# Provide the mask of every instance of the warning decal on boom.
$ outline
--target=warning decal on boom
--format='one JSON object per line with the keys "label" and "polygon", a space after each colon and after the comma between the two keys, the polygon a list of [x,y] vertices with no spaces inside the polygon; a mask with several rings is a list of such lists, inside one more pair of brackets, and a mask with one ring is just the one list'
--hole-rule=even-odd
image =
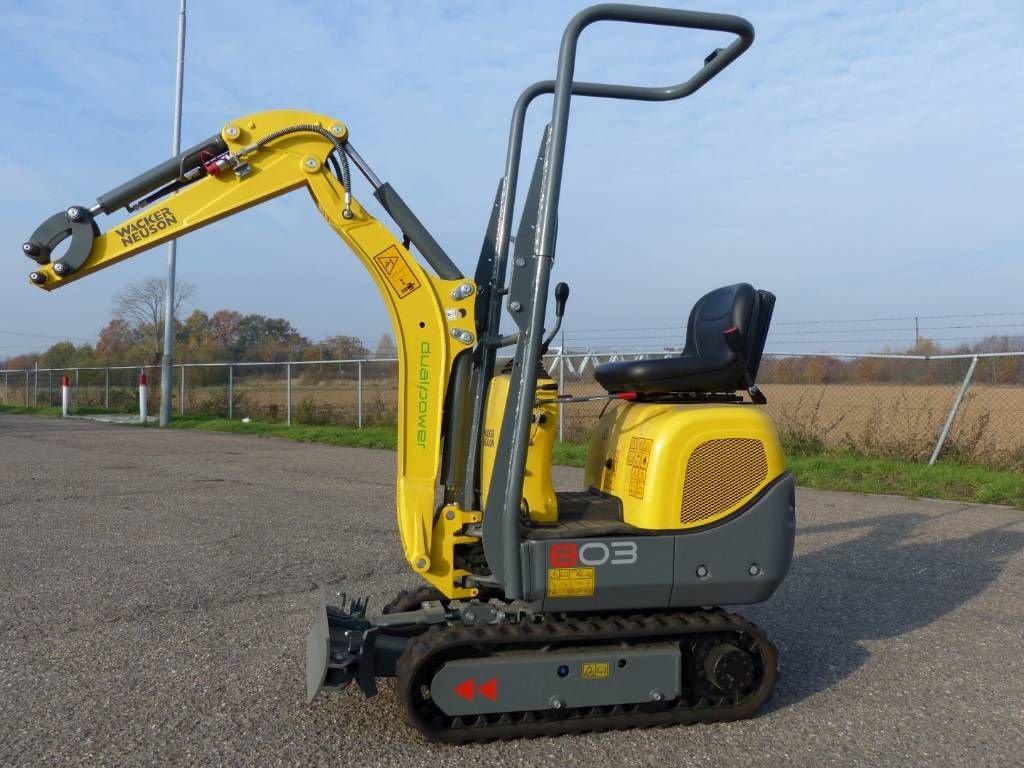
{"label": "warning decal on boom", "polygon": [[392,245],[373,258],[374,263],[399,297],[403,298],[418,289],[421,284],[413,272],[402,253],[396,246]]}

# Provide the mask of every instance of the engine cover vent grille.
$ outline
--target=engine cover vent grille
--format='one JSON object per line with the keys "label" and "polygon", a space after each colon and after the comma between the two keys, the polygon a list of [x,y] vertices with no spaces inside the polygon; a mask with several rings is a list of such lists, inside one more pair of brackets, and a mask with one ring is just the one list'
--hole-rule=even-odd
{"label": "engine cover vent grille", "polygon": [[768,464],[764,446],[760,440],[749,438],[725,438],[706,441],[694,450],[687,463],[685,475],[680,521],[684,527],[693,527],[721,517],[758,489],[767,480]]}

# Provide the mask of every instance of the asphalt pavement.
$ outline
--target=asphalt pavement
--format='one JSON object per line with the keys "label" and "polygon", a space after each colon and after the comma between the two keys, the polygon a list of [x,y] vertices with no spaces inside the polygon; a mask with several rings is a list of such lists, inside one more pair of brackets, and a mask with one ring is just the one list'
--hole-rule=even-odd
{"label": "asphalt pavement", "polygon": [[[397,591],[418,584],[401,557],[393,514],[394,453],[188,431],[169,431],[0,414],[0,766],[102,765],[565,766],[920,766],[1024,766],[1024,512],[1000,507],[799,490],[797,552],[789,578],[768,603],[739,610],[763,626],[780,649],[782,676],[773,698],[759,718],[732,724],[631,731],[458,747],[425,744],[405,725],[388,681],[370,701],[353,689],[305,704],[304,641],[321,584],[339,584],[379,607]],[[579,487],[579,471],[558,469],[559,487]]]}

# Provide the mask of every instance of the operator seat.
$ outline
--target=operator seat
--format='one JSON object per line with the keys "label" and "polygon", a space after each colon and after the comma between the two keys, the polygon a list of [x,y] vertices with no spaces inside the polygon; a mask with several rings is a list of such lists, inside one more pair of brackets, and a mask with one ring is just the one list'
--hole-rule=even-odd
{"label": "operator seat", "polygon": [[[734,393],[741,389],[750,389],[753,396],[756,392],[755,380],[765,343],[776,296],[767,291],[754,289],[750,284],[740,283],[711,291],[696,302],[689,316],[685,347],[680,356],[666,358],[611,362],[597,366],[594,372],[596,380],[610,393],[633,392],[640,394],[694,393]],[[739,336],[730,343],[728,336],[738,332]]]}

